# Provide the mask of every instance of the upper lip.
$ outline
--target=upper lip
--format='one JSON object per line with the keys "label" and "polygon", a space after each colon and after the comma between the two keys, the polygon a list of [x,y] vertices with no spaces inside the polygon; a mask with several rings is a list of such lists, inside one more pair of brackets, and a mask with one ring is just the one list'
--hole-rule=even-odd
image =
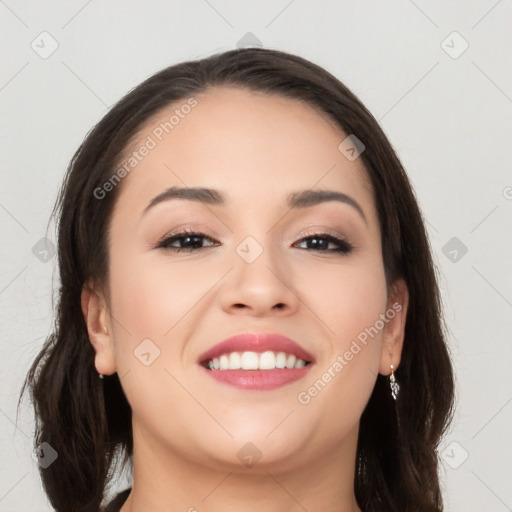
{"label": "upper lip", "polygon": [[283,335],[276,333],[244,333],[230,337],[214,346],[199,356],[198,362],[203,363],[212,359],[231,352],[241,352],[250,351],[259,353],[267,351],[283,352],[294,355],[299,359],[309,362],[314,362],[313,355],[303,348],[298,343]]}

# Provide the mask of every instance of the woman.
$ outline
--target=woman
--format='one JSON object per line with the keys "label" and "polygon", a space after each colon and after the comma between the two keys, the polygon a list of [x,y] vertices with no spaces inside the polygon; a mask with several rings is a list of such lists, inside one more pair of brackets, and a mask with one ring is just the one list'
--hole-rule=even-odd
{"label": "woman", "polygon": [[57,511],[98,511],[119,459],[133,465],[133,484],[105,509],[126,512],[171,510],[374,511],[443,511],[436,448],[453,414],[453,374],[443,330],[439,293],[423,220],[406,173],[376,120],[353,94],[329,72],[297,56],[269,49],[240,49],[169,67],[146,80],[119,101],[88,135],[71,162],[54,213],[58,213],[60,289],[56,327],[33,364],[21,393],[28,384],[36,411],[36,445],[43,460],[49,445],[58,455],[41,473],[46,493]]}

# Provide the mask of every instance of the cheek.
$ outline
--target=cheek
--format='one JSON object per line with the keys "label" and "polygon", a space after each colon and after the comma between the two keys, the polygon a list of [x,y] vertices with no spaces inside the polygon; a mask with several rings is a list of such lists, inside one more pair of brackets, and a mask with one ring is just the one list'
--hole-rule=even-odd
{"label": "cheek", "polygon": [[330,432],[334,437],[343,435],[355,424],[362,413],[371,394],[377,377],[382,345],[383,324],[380,316],[386,312],[387,294],[386,282],[382,262],[376,258],[371,264],[347,266],[337,272],[320,271],[310,280],[316,284],[309,288],[307,305],[318,315],[323,331],[321,335],[330,341],[329,347],[318,361],[318,369],[314,376],[305,383],[296,399],[311,418],[322,418],[322,422],[335,426]]}
{"label": "cheek", "polygon": [[[211,269],[203,275],[191,271],[191,266],[171,264],[161,260],[157,265],[146,257],[135,255],[130,256],[125,252],[125,258],[116,258],[113,254],[110,280],[114,331],[116,364],[127,399],[138,416],[154,419],[146,423],[146,427],[155,421],[155,410],[165,425],[171,425],[170,419],[175,415],[170,404],[179,400],[181,415],[197,413],[194,403],[183,400],[182,391],[171,375],[182,381],[181,369],[176,370],[195,318],[195,308],[218,278]],[[180,434],[179,428],[172,423],[169,433]]]}
{"label": "cheek", "polygon": [[126,323],[126,328],[134,338],[151,337],[161,340],[164,335],[168,334],[186,313],[194,308],[218,279],[213,273],[211,266],[207,271],[198,266],[178,264],[164,261],[153,261],[148,258],[140,257],[134,257],[116,265],[111,274],[111,281],[113,313],[118,315],[118,321]]}
{"label": "cheek", "polygon": [[333,349],[341,350],[367,328],[374,325],[380,314],[384,313],[387,301],[387,290],[384,269],[381,261],[377,258],[351,263],[337,267],[319,267],[315,273],[305,274],[303,281],[303,292],[306,303],[321,321],[320,325],[329,339],[333,340]]}
{"label": "cheek", "polygon": [[152,369],[170,368],[182,359],[183,353],[187,348],[187,341],[197,324],[197,316],[204,308],[204,304],[209,303],[209,292],[224,274],[226,270],[214,265],[206,265],[196,261],[173,261],[147,254],[116,259],[112,258],[111,283],[112,297],[112,313],[115,319],[114,323],[116,347],[116,361],[121,370],[133,369],[140,371],[140,362],[136,357],[145,345],[153,358],[153,353],[158,356],[151,365]]}

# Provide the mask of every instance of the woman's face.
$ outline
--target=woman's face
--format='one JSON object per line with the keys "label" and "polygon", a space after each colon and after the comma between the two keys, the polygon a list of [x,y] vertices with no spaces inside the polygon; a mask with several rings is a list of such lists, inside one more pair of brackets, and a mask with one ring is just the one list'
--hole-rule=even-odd
{"label": "woman's face", "polygon": [[[179,102],[153,118],[129,152],[137,151],[137,163],[123,180],[111,221],[109,245],[111,298],[106,319],[108,335],[95,334],[96,370],[107,375],[116,370],[133,411],[134,443],[142,450],[173,455],[215,468],[249,468],[248,457],[262,467],[286,469],[328,455],[336,457],[354,453],[359,419],[373,389],[378,372],[390,374],[389,364],[399,364],[406,304],[406,291],[388,296],[382,258],[380,231],[372,193],[361,159],[338,147],[348,137],[333,122],[303,103],[279,96],[222,87],[194,97],[198,104]],[[305,368],[212,370],[202,356],[226,338],[243,333],[284,335],[309,354]],[[275,359],[294,363],[291,355],[300,356],[297,348],[274,344],[227,347],[224,359],[236,365],[238,351],[245,365],[262,364],[261,351],[276,352],[263,358],[272,367]],[[215,190],[200,200],[175,197],[153,201],[172,187]],[[291,205],[291,196],[322,190],[337,193],[340,199]],[[163,238],[184,231],[207,234],[203,237],[186,234],[160,245]]]}

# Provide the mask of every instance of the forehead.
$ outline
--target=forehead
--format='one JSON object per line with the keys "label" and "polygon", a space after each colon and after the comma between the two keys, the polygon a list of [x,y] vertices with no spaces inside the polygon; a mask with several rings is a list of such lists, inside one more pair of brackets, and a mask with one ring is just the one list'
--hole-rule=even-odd
{"label": "forehead", "polygon": [[[254,204],[259,206],[284,201],[284,197],[296,190],[319,188],[332,188],[357,197],[360,202],[373,203],[371,187],[361,159],[350,161],[338,148],[347,136],[330,117],[306,103],[276,94],[256,92],[241,88],[224,86],[211,88],[200,94],[183,99],[165,107],[142,126],[123,156],[125,163],[135,151],[139,153],[136,164],[123,180],[116,210],[128,205],[141,211],[154,196],[171,186],[201,186],[222,190],[229,203],[247,206]],[[151,149],[141,151],[144,146]]]}

